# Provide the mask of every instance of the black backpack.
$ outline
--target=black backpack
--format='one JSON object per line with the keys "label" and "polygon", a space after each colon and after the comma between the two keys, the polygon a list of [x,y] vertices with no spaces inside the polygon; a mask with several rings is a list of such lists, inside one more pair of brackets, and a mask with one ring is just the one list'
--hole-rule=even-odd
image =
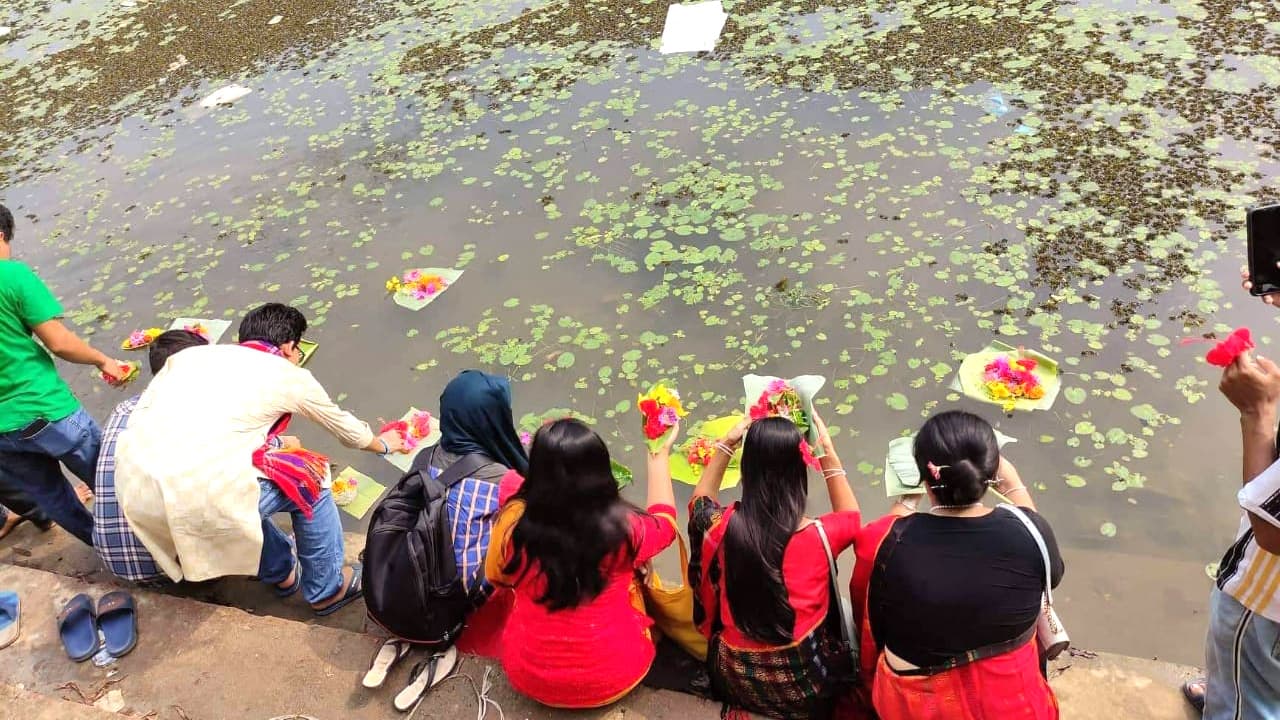
{"label": "black backpack", "polygon": [[398,638],[437,649],[447,648],[456,641],[473,603],[458,572],[446,507],[447,489],[492,461],[480,454],[466,454],[433,479],[429,468],[437,446],[419,452],[410,469],[377,505],[372,516],[362,557],[363,565],[362,583],[368,615],[373,621]]}

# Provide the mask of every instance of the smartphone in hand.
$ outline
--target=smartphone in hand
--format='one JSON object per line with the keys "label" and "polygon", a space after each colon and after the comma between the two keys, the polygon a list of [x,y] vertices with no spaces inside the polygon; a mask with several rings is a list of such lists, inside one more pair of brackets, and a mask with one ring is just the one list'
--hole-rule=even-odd
{"label": "smartphone in hand", "polygon": [[1280,292],[1280,203],[1251,208],[1247,213],[1248,264],[1250,280],[1252,284],[1251,295],[1258,296]]}

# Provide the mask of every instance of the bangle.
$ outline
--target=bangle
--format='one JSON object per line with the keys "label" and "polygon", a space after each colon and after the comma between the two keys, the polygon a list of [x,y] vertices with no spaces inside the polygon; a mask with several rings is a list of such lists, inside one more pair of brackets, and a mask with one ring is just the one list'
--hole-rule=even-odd
{"label": "bangle", "polygon": [[919,497],[911,497],[909,501],[907,496],[899,496],[896,503],[900,504],[909,510],[913,512],[917,510],[919,502]]}
{"label": "bangle", "polygon": [[1002,490],[997,487],[997,491],[1004,495],[1008,495],[1018,491],[1029,492],[1024,484],[1020,484],[1014,487]]}
{"label": "bangle", "polygon": [[834,468],[832,469],[824,469],[822,473],[825,479],[829,480],[834,478],[843,476],[847,478],[847,474],[846,471],[840,468]]}
{"label": "bangle", "polygon": [[382,450],[379,454],[385,456],[390,454],[389,446],[385,440],[379,437],[376,440],[382,444]]}
{"label": "bangle", "polygon": [[733,448],[721,441],[716,441],[714,444],[714,448],[719,451],[724,453],[728,457],[732,458],[735,452]]}

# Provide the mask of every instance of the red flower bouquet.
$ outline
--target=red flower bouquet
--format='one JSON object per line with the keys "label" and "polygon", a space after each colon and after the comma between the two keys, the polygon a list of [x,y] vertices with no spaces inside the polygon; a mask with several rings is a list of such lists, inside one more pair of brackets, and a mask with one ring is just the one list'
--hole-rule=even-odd
{"label": "red flower bouquet", "polygon": [[662,384],[658,384],[645,394],[638,396],[637,406],[643,417],[643,429],[650,451],[655,453],[662,445],[665,437],[686,413],[682,405],[678,392],[667,388]]}

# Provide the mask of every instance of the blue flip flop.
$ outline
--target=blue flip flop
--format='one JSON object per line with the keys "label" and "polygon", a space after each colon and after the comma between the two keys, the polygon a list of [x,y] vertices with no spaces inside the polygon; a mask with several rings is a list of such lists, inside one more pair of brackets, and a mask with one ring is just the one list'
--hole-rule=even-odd
{"label": "blue flip flop", "polygon": [[362,563],[354,563],[352,567],[352,578],[341,598],[334,603],[322,609],[314,611],[317,616],[326,616],[334,613],[363,596],[362,579]]}
{"label": "blue flip flop", "polygon": [[104,638],[104,648],[114,657],[122,657],[134,649],[138,640],[136,603],[132,595],[123,591],[114,591],[104,595],[98,602],[98,626]]}
{"label": "blue flip flop", "polygon": [[3,590],[0,594],[0,649],[7,647],[18,639],[20,632],[20,599],[16,592]]}
{"label": "blue flip flop", "polygon": [[96,611],[92,600],[83,593],[75,596],[68,602],[57,618],[57,626],[62,644],[69,657],[76,662],[81,662],[93,656],[98,651],[98,635],[96,625]]}

